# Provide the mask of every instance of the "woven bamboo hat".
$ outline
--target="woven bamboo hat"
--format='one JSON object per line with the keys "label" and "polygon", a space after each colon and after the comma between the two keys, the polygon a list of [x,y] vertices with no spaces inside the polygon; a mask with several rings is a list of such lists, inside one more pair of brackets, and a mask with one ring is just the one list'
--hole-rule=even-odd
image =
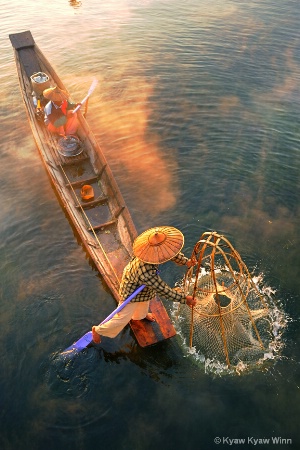
{"label": "woven bamboo hat", "polygon": [[63,90],[56,86],[57,87],[49,88],[43,91],[43,96],[47,99],[54,102],[61,102],[67,100],[68,96],[67,92]]}
{"label": "woven bamboo hat", "polygon": [[178,229],[168,226],[161,226],[149,229],[144,232],[136,238],[133,244],[133,251],[134,255],[144,262],[152,264],[161,264],[175,257],[181,250],[184,244],[184,236]]}

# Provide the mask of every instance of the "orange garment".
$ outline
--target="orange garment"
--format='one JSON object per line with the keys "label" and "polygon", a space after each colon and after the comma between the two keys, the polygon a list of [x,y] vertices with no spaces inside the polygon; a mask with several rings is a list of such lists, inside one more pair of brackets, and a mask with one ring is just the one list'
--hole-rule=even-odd
{"label": "orange garment", "polygon": [[65,125],[59,127],[55,127],[51,122],[47,125],[48,130],[53,133],[56,133],[62,135],[72,135],[76,134],[78,127],[79,123],[78,120],[77,113],[73,114],[74,113],[70,112],[67,115],[67,121]]}

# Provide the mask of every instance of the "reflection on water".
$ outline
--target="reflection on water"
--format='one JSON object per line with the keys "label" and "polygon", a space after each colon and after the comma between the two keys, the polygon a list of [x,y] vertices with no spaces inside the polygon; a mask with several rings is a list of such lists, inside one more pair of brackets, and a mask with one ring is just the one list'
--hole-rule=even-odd
{"label": "reflection on water", "polygon": [[[175,205],[178,187],[176,173],[178,169],[174,153],[169,156],[164,156],[159,147],[159,138],[154,131],[148,135],[149,123],[152,112],[149,106],[149,100],[153,92],[154,86],[141,77],[133,77],[128,67],[119,67],[118,78],[111,80],[107,93],[102,97],[99,112],[93,119],[97,124],[97,129],[101,130],[101,139],[105,144],[105,151],[112,167],[122,172],[122,176],[130,185],[134,193],[134,200],[142,214],[151,212],[154,216],[167,209],[171,209]],[[133,67],[137,63],[131,61]],[[144,192],[150,193],[145,197]]]}
{"label": "reflection on water", "polygon": [[[298,390],[299,324],[299,204],[299,14],[298,2],[266,0],[248,3],[230,0],[211,2],[192,0],[185,2],[148,0],[64,1],[44,2],[41,8],[32,0],[23,3],[2,1],[1,40],[1,83],[0,276],[1,358],[0,389],[1,408],[0,446],[6,450],[21,448],[87,449],[97,444],[108,450],[128,448],[145,450],[211,448],[215,436],[227,436],[234,422],[236,433],[242,436],[269,436],[271,432],[297,440],[299,407],[296,399]],[[81,247],[55,196],[35,147],[20,94],[9,34],[30,29],[39,45],[59,74],[76,102],[84,98],[94,76],[100,81],[90,100],[87,118],[110,164],[139,232],[156,224],[171,224],[181,229],[185,236],[185,251],[188,256],[203,231],[213,229],[226,235],[240,251],[248,266],[263,275],[264,285],[274,289],[287,322],[279,331],[280,357],[263,361],[262,370],[243,371],[244,376],[218,377],[206,360],[196,361],[184,346],[180,335],[153,349],[139,349],[128,328],[115,340],[104,342],[101,348],[91,348],[67,364],[57,358],[61,350],[87,331],[94,322],[107,316],[116,304]],[[167,265],[161,267],[161,276],[172,285],[183,275]],[[274,314],[273,322],[275,333],[279,318]]]}

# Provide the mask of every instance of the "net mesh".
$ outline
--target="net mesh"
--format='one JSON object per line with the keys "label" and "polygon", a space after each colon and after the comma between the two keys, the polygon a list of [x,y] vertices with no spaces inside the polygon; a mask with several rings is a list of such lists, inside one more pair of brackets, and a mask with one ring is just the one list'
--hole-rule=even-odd
{"label": "net mesh", "polygon": [[192,315],[187,307],[183,313],[186,317],[184,334],[189,332],[190,347],[194,347],[208,358],[224,362],[228,365],[236,364],[241,361],[252,362],[263,356],[264,350],[270,338],[270,324],[268,318],[268,307],[266,301],[258,290],[246,266],[241,259],[240,256],[227,239],[215,232],[203,234],[194,249],[191,257],[196,263],[187,273],[185,280],[185,287],[186,293],[193,296],[196,300],[196,304],[192,310]]}

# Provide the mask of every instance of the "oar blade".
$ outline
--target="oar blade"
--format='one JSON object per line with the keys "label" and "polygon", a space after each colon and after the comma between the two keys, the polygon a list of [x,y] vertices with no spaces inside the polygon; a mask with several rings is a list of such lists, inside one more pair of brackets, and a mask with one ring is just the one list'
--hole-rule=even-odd
{"label": "oar blade", "polygon": [[90,331],[84,335],[77,341],[63,351],[62,354],[72,353],[77,351],[78,352],[79,352],[85,348],[90,344],[92,343],[92,332]]}
{"label": "oar blade", "polygon": [[95,78],[94,78],[88,92],[89,97],[92,94],[96,87],[98,83],[98,80]]}
{"label": "oar blade", "polygon": [[[75,354],[79,352],[85,348],[90,344],[91,344],[93,340],[92,337],[92,332],[90,331],[84,335],[77,341],[67,348],[60,354],[63,355],[68,355],[69,356]],[[103,321],[100,323],[103,324],[105,323],[109,320],[116,314],[124,308],[135,296],[145,288],[145,285],[141,285],[122,303]]]}

